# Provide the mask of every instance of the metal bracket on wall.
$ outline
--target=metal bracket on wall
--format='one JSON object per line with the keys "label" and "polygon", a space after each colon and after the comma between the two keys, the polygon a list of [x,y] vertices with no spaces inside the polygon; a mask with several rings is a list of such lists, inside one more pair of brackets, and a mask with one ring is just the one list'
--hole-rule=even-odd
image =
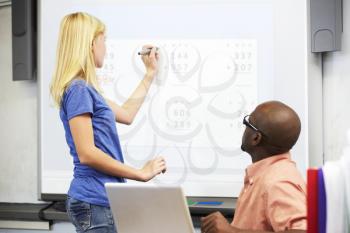
{"label": "metal bracket on wall", "polygon": [[324,52],[337,51],[341,50],[341,37],[343,30],[343,0],[310,0],[310,13],[311,47],[311,52]]}

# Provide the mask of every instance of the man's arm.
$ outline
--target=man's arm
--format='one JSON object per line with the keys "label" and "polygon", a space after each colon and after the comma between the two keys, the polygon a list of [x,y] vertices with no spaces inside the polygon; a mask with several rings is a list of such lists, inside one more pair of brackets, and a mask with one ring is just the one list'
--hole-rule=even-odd
{"label": "man's arm", "polygon": [[[214,212],[216,213],[211,214],[206,217],[201,218],[202,225],[201,223],[201,232],[204,233],[268,233],[272,231],[246,230],[240,229],[233,226],[229,224],[229,223],[223,215],[219,212]],[[288,230],[286,231],[280,231],[278,232],[291,233],[306,233],[306,231],[304,230]]]}

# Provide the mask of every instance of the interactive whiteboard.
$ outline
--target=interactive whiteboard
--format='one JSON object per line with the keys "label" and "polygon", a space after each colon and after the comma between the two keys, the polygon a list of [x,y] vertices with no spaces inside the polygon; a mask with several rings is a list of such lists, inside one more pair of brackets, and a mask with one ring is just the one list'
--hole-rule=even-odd
{"label": "interactive whiteboard", "polygon": [[147,160],[159,155],[165,156],[168,166],[167,173],[156,178],[151,182],[182,185],[186,194],[190,196],[237,196],[243,184],[244,170],[251,162],[249,155],[240,150],[242,134],[245,128],[242,123],[243,116],[253,111],[256,105],[264,101],[274,99],[282,101],[291,106],[297,111],[303,124],[301,136],[293,151],[293,159],[297,161],[298,168],[304,173],[307,166],[308,102],[307,79],[308,62],[307,43],[307,0],[275,0],[159,1],[65,0],[57,1],[41,0],[39,4],[39,68],[40,102],[40,180],[42,194],[62,194],[67,192],[72,177],[73,165],[65,139],[63,127],[58,112],[49,96],[49,87],[55,63],[57,40],[60,21],[66,14],[78,11],[84,11],[97,17],[105,23],[107,28],[107,52],[103,68],[97,70],[98,78],[104,95],[120,104],[124,102],[143,77],[144,67],[137,53],[143,44],[154,44],[160,48],[161,58],[159,72],[142,107],[133,124],[129,126],[116,125],[121,141],[123,153],[126,163],[140,168]]}

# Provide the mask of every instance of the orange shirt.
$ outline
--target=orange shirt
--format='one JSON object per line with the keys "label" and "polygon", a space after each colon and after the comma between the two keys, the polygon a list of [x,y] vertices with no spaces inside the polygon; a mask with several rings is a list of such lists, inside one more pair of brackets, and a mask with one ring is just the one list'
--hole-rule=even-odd
{"label": "orange shirt", "polygon": [[243,188],[238,199],[232,225],[242,229],[274,231],[280,231],[294,229],[306,230],[306,184],[296,167],[295,163],[291,161],[289,152],[267,158],[254,163],[247,167]]}

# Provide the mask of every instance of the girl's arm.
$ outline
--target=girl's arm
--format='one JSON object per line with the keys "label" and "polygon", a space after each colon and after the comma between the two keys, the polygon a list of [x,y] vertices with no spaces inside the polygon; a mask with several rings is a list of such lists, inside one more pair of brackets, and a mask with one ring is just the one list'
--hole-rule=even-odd
{"label": "girl's arm", "polygon": [[124,124],[130,125],[133,121],[136,115],[143,103],[147,93],[151,85],[154,76],[151,74],[147,73],[144,77],[144,78],[137,87],[132,94],[125,103],[121,106],[110,100],[106,99],[107,103],[114,113],[117,122]]}
{"label": "girl's arm", "polygon": [[75,117],[70,120],[69,123],[73,139],[80,162],[102,172],[113,176],[120,177],[140,181],[147,181],[151,179],[155,176],[166,170],[165,160],[161,157],[156,158],[147,162],[142,169],[136,169],[126,165],[118,161],[111,157],[95,146],[93,132],[91,116],[90,114],[84,114]]}
{"label": "girl's arm", "polygon": [[142,59],[145,65],[146,69],[146,73],[143,79],[125,103],[121,106],[117,105],[117,104],[110,100],[106,100],[108,104],[114,113],[117,122],[129,125],[132,123],[136,115],[144,101],[155,75],[156,75],[158,66],[158,54],[156,54],[156,48],[152,46],[144,46],[143,49],[144,51],[147,48],[152,48],[152,49],[149,55],[142,55]]}

